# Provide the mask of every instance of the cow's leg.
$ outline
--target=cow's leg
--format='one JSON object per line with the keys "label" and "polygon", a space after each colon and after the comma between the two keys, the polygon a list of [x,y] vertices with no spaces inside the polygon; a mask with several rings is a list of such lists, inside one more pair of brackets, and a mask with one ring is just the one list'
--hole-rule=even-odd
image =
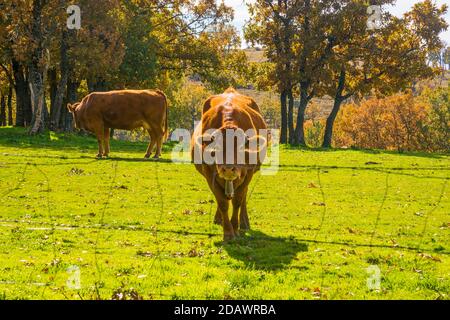
{"label": "cow's leg", "polygon": [[244,195],[241,203],[240,214],[240,230],[250,230],[249,217],[248,218],[247,207],[247,197],[248,185],[245,189]]}
{"label": "cow's leg", "polygon": [[216,216],[218,212],[221,217],[224,235],[224,241],[231,240],[235,238],[235,234],[232,225],[228,216],[229,201],[224,195],[216,181],[207,180],[210,188],[214,195],[218,206]]}
{"label": "cow's leg", "polygon": [[224,237],[223,236],[224,241],[226,241],[233,240],[235,237],[235,233],[232,225],[229,219],[228,214],[229,202],[227,199],[220,197],[220,199],[216,197],[217,198],[218,210],[220,211],[222,218],[223,224],[222,222],[223,227]]}
{"label": "cow's leg", "polygon": [[222,225],[222,218],[221,214],[219,210],[216,210],[216,213],[214,219],[214,223],[218,225]]}
{"label": "cow's leg", "polygon": [[103,146],[104,134],[104,130],[102,129],[98,129],[100,130],[96,130],[96,134],[98,143],[98,151],[97,158],[102,158],[103,152]]}
{"label": "cow's leg", "polygon": [[216,222],[219,216],[220,216],[221,225],[223,226],[224,236],[224,241],[233,240],[235,237],[234,231],[228,216],[229,200],[225,196],[221,188],[215,179],[214,175],[210,169],[206,168],[202,173],[206,178],[208,184],[210,188],[216,199],[217,205],[217,209],[215,219]]}
{"label": "cow's leg", "polygon": [[156,142],[156,138],[151,129],[149,129],[147,130],[150,136],[150,140],[145,156],[145,158],[149,158],[151,154]]}
{"label": "cow's leg", "polygon": [[239,226],[240,228],[239,221],[240,219],[239,214],[241,207],[245,194],[244,190],[239,190],[234,196],[232,200],[233,210],[232,218],[231,219],[231,223],[233,227],[235,234],[238,235],[239,233]]}
{"label": "cow's leg", "polygon": [[161,155],[161,151],[162,145],[163,135],[159,135],[156,140],[157,145],[156,150],[156,154],[155,152],[154,158],[158,159]]}
{"label": "cow's leg", "polygon": [[239,216],[240,230],[250,230],[249,217],[248,218],[247,207],[247,202],[248,186],[253,176],[253,173],[249,172],[246,177],[246,179],[241,187],[242,188],[241,203]]}
{"label": "cow's leg", "polygon": [[104,131],[104,146],[103,155],[104,157],[108,157],[110,152],[110,128],[106,128],[105,126]]}

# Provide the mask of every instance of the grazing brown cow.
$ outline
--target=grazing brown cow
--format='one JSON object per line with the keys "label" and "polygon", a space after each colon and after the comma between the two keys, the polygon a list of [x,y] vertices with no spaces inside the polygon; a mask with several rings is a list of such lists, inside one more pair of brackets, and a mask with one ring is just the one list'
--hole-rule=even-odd
{"label": "grazing brown cow", "polygon": [[[239,94],[236,90],[230,88],[220,95],[209,97],[204,104],[201,123],[195,130],[191,143],[191,156],[196,168],[206,179],[210,188],[214,195],[218,205],[215,218],[215,223],[222,224],[224,232],[224,241],[230,240],[238,236],[240,230],[246,230],[250,228],[247,210],[246,200],[249,184],[255,172],[258,171],[265,155],[267,140],[260,134],[266,129],[266,125],[261,115],[259,108],[252,98]],[[230,221],[228,213],[230,199],[233,207],[233,213]],[[242,133],[243,138],[239,144],[239,132]],[[239,151],[244,156],[239,158]],[[205,152],[210,152],[210,158]],[[256,146],[253,150],[250,145]],[[254,133],[248,134],[252,129]]]}
{"label": "grazing brown cow", "polygon": [[158,90],[118,90],[120,91],[98,92],[94,92],[84,97],[81,102],[67,105],[68,109],[73,115],[75,126],[78,128],[90,131],[96,134],[98,142],[98,153],[97,157],[107,157],[110,151],[109,140],[110,136],[109,132],[111,128],[116,129],[131,130],[141,127],[146,128],[151,138],[144,158],[149,158],[156,143],[156,152],[153,158],[160,158],[163,139],[168,136],[168,128],[167,124],[168,118],[167,114],[168,110],[166,97],[162,91]]}

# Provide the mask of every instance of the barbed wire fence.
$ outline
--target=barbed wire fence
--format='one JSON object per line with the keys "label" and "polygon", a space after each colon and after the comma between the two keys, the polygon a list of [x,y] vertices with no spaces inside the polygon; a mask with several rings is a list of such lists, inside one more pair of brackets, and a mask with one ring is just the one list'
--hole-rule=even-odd
{"label": "barbed wire fence", "polygon": [[[19,165],[20,177],[12,187],[0,193],[0,200],[11,196],[14,192],[23,188],[28,174],[32,174],[30,168],[34,168],[44,178],[47,217],[47,221],[34,221],[33,225],[40,225],[50,232],[52,245],[52,258],[51,264],[53,274],[51,279],[45,283],[35,283],[32,275],[38,271],[32,269],[27,277],[29,285],[43,286],[39,296],[45,299],[45,291],[56,282],[57,277],[68,277],[66,270],[57,267],[60,262],[55,239],[55,232],[74,228],[95,230],[96,236],[93,248],[96,279],[94,283],[95,299],[111,298],[103,296],[100,291],[103,269],[98,258],[99,248],[99,240],[103,231],[108,230],[121,230],[125,232],[133,232],[131,230],[105,224],[104,220],[115,191],[116,180],[119,173],[118,161],[112,161],[112,167],[113,173],[108,187],[104,191],[99,190],[107,195],[106,200],[101,210],[99,221],[96,225],[84,225],[80,224],[60,225],[53,213],[54,208],[51,197],[51,182],[48,175],[48,170],[51,170],[51,166],[60,164],[48,164],[36,163],[28,160],[24,163],[5,162],[1,163],[12,166]],[[152,255],[147,270],[154,270],[159,265],[158,276],[161,281],[164,271],[162,262],[170,258],[163,256],[161,247],[160,234],[164,233],[177,232],[172,230],[161,230],[162,221],[165,211],[165,200],[163,187],[161,182],[160,171],[164,163],[155,162],[155,181],[157,192],[159,196],[159,215],[156,225],[148,228],[141,227],[133,229],[153,235],[152,243],[156,244],[156,253]],[[301,241],[319,244],[327,244],[327,233],[322,240],[318,240],[323,227],[327,222],[327,197],[321,179],[321,167],[306,167],[297,169],[297,174],[308,173],[315,169],[317,173],[317,180],[322,202],[322,212],[318,221],[319,225],[312,239],[301,239]],[[425,220],[421,229],[420,240],[416,247],[400,246],[385,247],[398,250],[411,250],[419,252],[430,252],[422,247],[428,226],[429,219],[442,202],[446,191],[449,178],[445,177],[435,178],[443,181],[437,201],[431,202],[433,206],[425,216]],[[379,172],[385,172],[385,181],[383,195],[374,223],[368,244],[361,244],[372,249],[378,247],[374,243],[374,239],[390,189],[389,177],[394,174],[403,174],[397,171],[387,168]],[[207,236],[209,240],[206,269],[210,268],[212,252],[215,248],[213,240],[214,236],[221,237],[221,233],[213,233],[213,210],[214,202],[211,192],[209,198],[209,222],[208,233],[202,235]],[[255,176],[246,201],[250,203],[254,195],[254,191],[260,187],[260,180],[264,179],[260,173]],[[163,288],[160,284],[158,292],[145,292],[150,298],[173,298],[173,295],[163,292]],[[325,267],[323,254],[319,251],[319,258],[321,271],[320,282],[320,289],[324,286]],[[0,228],[8,228],[12,226],[7,223],[15,223],[20,224],[24,221],[17,219],[0,219]],[[209,276],[204,276],[207,292],[209,287]],[[0,285],[15,285],[14,281],[0,282]],[[207,296],[198,296],[191,299],[207,299]],[[67,162],[60,165],[76,164],[76,162]],[[85,299],[78,290],[79,299]],[[68,299],[64,291],[60,291],[62,295]],[[84,161],[79,163],[86,164],[91,162]],[[319,297],[322,298],[322,292],[319,292]],[[331,169],[340,169],[339,166]]]}

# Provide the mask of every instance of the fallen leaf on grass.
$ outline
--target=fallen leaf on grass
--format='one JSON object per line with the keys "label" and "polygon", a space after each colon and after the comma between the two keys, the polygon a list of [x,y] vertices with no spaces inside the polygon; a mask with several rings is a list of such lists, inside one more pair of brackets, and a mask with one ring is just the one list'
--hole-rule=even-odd
{"label": "fallen leaf on grass", "polygon": [[195,249],[191,249],[188,254],[189,257],[202,257],[204,255],[204,251],[200,250],[198,251],[194,248]]}
{"label": "fallen leaf on grass", "polygon": [[178,258],[182,257],[185,255],[181,252],[176,252],[172,254],[173,257]]}
{"label": "fallen leaf on grass", "polygon": [[73,169],[72,167],[68,174],[71,175],[81,175],[85,172],[84,171],[83,169],[74,167]]}
{"label": "fallen leaf on grass", "polygon": [[155,255],[151,252],[147,251],[137,251],[136,255],[144,257],[152,257]]}
{"label": "fallen leaf on grass", "polygon": [[440,228],[441,229],[450,228],[450,222],[446,222],[448,223],[443,223]]}
{"label": "fallen leaf on grass", "polygon": [[117,289],[113,292],[112,299],[113,300],[143,300],[143,298],[134,288],[126,289],[125,289],[122,287]]}
{"label": "fallen leaf on grass", "polygon": [[196,209],[195,212],[200,215],[206,215],[207,213],[205,210],[201,209]]}
{"label": "fallen leaf on grass", "polygon": [[326,204],[322,202],[314,202],[312,203],[311,204],[311,205],[320,206],[326,206]]}
{"label": "fallen leaf on grass", "polygon": [[312,294],[314,297],[315,298],[320,298],[321,296],[321,292],[320,288],[316,287],[315,289],[314,287]]}
{"label": "fallen leaf on grass", "polygon": [[437,257],[433,256],[429,254],[424,253],[420,253],[419,256],[425,259],[429,259],[437,262],[441,262],[441,259]]}
{"label": "fallen leaf on grass", "polygon": [[24,259],[19,261],[21,262],[26,266],[34,266],[34,262],[32,262]]}

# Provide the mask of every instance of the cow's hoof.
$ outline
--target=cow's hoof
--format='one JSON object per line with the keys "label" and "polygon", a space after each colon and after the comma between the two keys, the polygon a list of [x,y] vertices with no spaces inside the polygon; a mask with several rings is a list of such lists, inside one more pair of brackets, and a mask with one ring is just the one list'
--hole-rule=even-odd
{"label": "cow's hoof", "polygon": [[147,154],[143,157],[146,159],[149,159],[151,154]]}
{"label": "cow's hoof", "polygon": [[97,154],[96,157],[98,159],[102,159],[102,154]]}
{"label": "cow's hoof", "polygon": [[155,155],[154,154],[153,159],[157,160],[161,157],[159,155]]}

